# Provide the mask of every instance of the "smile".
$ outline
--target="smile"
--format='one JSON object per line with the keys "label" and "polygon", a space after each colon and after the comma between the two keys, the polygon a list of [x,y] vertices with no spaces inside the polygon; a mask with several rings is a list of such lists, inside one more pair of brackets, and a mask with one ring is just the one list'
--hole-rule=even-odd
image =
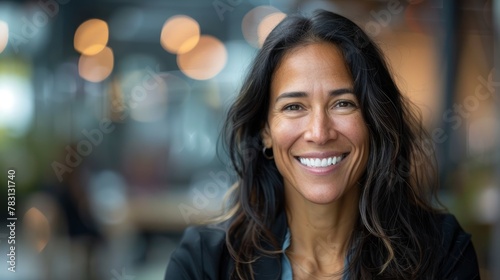
{"label": "smile", "polygon": [[325,167],[338,164],[340,162],[348,155],[346,154],[342,154],[341,156],[324,158],[306,158],[298,157],[299,162],[303,165],[310,167],[314,167],[316,168],[321,167]]}

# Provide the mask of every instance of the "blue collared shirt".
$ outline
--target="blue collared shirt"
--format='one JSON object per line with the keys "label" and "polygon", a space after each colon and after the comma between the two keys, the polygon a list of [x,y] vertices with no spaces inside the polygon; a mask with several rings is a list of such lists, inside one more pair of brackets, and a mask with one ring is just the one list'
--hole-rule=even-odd
{"label": "blue collared shirt", "polygon": [[285,252],[286,250],[290,245],[290,231],[287,227],[287,230],[283,244],[282,249],[283,249],[282,262],[282,275],[281,279],[284,280],[292,280],[293,278],[292,270],[290,262]]}

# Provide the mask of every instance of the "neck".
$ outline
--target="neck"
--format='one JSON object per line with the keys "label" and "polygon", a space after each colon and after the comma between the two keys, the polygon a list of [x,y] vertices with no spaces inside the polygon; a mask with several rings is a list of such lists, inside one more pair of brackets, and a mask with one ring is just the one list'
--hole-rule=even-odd
{"label": "neck", "polygon": [[[291,244],[287,252],[290,258],[302,263],[306,263],[312,270],[331,270],[338,271],[342,269],[347,252],[349,243],[359,212],[358,208],[359,196],[359,189],[356,186],[346,193],[338,200],[329,204],[314,204],[300,196],[285,194],[287,218],[291,236]],[[332,269],[332,263],[335,263],[335,269]]]}

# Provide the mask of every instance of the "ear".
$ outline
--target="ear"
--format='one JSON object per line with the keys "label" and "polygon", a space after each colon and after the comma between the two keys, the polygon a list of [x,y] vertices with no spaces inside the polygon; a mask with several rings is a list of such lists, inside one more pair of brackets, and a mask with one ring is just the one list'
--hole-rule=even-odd
{"label": "ear", "polygon": [[266,148],[271,148],[272,146],[272,138],[270,132],[269,126],[267,122],[266,123],[264,127],[261,131],[261,136],[263,144]]}

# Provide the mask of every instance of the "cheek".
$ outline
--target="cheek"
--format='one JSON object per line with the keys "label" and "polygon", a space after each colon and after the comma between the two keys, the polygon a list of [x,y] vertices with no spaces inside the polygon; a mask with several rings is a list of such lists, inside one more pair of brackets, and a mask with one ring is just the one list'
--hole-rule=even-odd
{"label": "cheek", "polygon": [[360,137],[355,145],[356,145],[357,153],[358,153],[356,167],[353,168],[356,174],[355,176],[361,176],[361,172],[362,173],[366,170],[370,151],[370,145],[367,134],[365,134],[364,137]]}
{"label": "cheek", "polygon": [[356,162],[357,164],[356,169],[365,169],[370,150],[369,130],[364,121],[363,117],[359,115],[357,116],[353,116],[353,118],[343,123],[342,128],[339,127],[344,135],[349,141],[353,147],[357,158]]}
{"label": "cheek", "polygon": [[275,117],[270,124],[270,132],[273,144],[273,148],[275,149],[275,153],[277,149],[290,147],[294,141],[297,137],[299,129],[297,128],[299,127],[296,123],[296,121],[285,120],[278,117]]}
{"label": "cheek", "polygon": [[356,115],[350,119],[345,122],[341,123],[341,128],[339,127],[343,132],[345,136],[349,139],[353,145],[359,148],[363,147],[367,150],[369,143],[369,131],[361,115]]}
{"label": "cheek", "polygon": [[369,139],[368,130],[363,126],[364,129],[357,130],[354,134],[353,132],[352,139],[353,143],[357,148],[362,150],[367,155],[369,151]]}

